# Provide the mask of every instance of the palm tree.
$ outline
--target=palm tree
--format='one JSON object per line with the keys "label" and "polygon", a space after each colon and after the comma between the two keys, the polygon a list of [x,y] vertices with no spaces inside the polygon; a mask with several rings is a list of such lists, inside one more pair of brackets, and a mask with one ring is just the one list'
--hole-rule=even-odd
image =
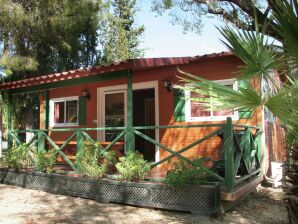
{"label": "palm tree", "polygon": [[[227,26],[219,29],[224,38],[223,43],[228,49],[241,59],[244,64],[239,70],[238,80],[247,80],[249,84],[252,78],[260,81],[257,83],[265,82],[266,86],[270,86],[272,91],[265,91],[265,93],[249,86],[245,88],[240,88],[236,91],[229,88],[183,71],[179,70],[182,75],[181,80],[191,85],[180,86],[175,87],[181,89],[199,93],[199,97],[195,98],[191,98],[191,100],[198,101],[209,110],[222,110],[255,111],[261,107],[270,111],[283,122],[287,130],[287,147],[292,163],[288,170],[288,176],[290,176],[293,185],[292,194],[289,194],[286,199],[291,223],[298,223],[298,189],[297,185],[298,179],[298,166],[296,164],[298,160],[298,82],[297,74],[298,72],[298,46],[297,42],[298,38],[298,5],[297,0],[276,0],[272,1],[274,6],[270,15],[274,18],[277,31],[281,37],[280,45],[276,46],[274,42],[269,40],[264,34],[264,30],[259,30],[257,26],[254,32],[235,30]],[[272,76],[272,71],[279,71],[286,81],[280,84],[275,81]]]}

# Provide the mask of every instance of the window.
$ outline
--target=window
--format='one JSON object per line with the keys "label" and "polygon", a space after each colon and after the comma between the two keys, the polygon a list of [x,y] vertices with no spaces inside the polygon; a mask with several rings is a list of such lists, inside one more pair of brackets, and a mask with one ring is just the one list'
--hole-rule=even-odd
{"label": "window", "polygon": [[[235,111],[228,110],[214,111],[207,111],[205,106],[200,103],[201,102],[190,100],[186,100],[185,109],[186,121],[211,121],[216,120],[214,121],[224,120],[228,117],[232,117],[234,119],[238,119],[238,113]],[[223,85],[227,86],[235,90],[237,90],[237,82],[233,79],[226,79],[228,80],[224,80],[214,81],[216,82]],[[189,91],[185,91],[185,97],[188,98],[195,98],[202,97],[200,94],[191,92]]]}
{"label": "window", "polygon": [[51,126],[69,126],[78,125],[78,97],[66,97],[68,98],[64,98],[54,99],[50,100],[50,116]]}

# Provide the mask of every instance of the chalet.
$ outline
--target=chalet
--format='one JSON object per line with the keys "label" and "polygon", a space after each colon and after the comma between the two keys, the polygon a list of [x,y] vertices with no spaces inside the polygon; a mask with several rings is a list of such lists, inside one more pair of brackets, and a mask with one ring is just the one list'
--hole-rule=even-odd
{"label": "chalet", "polygon": [[172,88],[173,84],[179,83],[177,67],[185,71],[236,89],[244,83],[236,81],[235,74],[238,66],[242,64],[240,60],[229,52],[224,52],[192,57],[156,58],[137,59],[111,64],[75,70],[0,84],[0,91],[7,91],[9,95],[8,129],[9,133],[8,146],[12,146],[13,142],[18,142],[17,136],[18,130],[12,130],[11,115],[13,111],[13,98],[15,94],[41,92],[40,107],[40,130],[21,130],[32,135],[39,143],[38,147],[43,148],[50,145],[61,149],[60,160],[69,163],[75,169],[72,161],[75,154],[82,146],[84,139],[92,139],[100,142],[108,150],[115,150],[118,156],[124,155],[128,150],[136,150],[142,153],[145,159],[154,163],[152,177],[163,177],[170,168],[169,159],[180,157],[189,160],[196,158],[206,158],[206,166],[219,168],[222,172],[210,172],[214,179],[222,185],[221,198],[225,200],[233,200],[253,189],[262,179],[262,175],[267,172],[270,166],[269,161],[283,162],[285,154],[284,147],[284,138],[281,126],[276,119],[263,110],[259,110],[253,114],[243,111],[206,111],[197,104],[184,97],[193,94]]}

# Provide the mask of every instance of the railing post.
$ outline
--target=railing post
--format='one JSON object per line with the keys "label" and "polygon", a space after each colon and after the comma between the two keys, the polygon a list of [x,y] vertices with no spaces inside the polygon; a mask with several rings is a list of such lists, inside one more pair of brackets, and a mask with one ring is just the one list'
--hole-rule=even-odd
{"label": "railing post", "polygon": [[12,99],[12,95],[10,91],[8,93],[8,103],[7,120],[7,132],[8,136],[7,137],[8,144],[7,146],[9,150],[11,148],[13,143],[12,141],[12,137],[10,133],[11,133],[12,127],[12,115],[13,107],[12,102],[13,104]]}
{"label": "railing post", "polygon": [[81,129],[78,129],[76,132],[77,146],[76,144],[77,149],[76,147],[76,152],[78,152],[83,147],[84,143],[84,137]]}
{"label": "railing post", "polygon": [[126,141],[126,150],[129,151],[134,151],[135,149],[135,138],[133,130],[133,99],[132,80],[132,76],[131,71],[128,71],[127,82],[127,122]]}
{"label": "railing post", "polygon": [[[49,92],[47,89],[44,94],[45,94],[44,97],[44,129],[49,129],[49,112],[50,114],[49,109]],[[49,145],[45,144],[45,149],[48,150],[48,146]],[[45,134],[49,135],[49,132],[47,131],[46,130]]]}
{"label": "railing post", "polygon": [[45,136],[44,136],[42,131],[40,129],[38,132],[38,151],[40,152],[45,150],[45,142],[46,144],[45,140]]}
{"label": "railing post", "polygon": [[227,117],[227,122],[224,127],[224,154],[225,162],[225,180],[228,192],[233,192],[234,180],[234,151],[233,132],[233,128],[232,121],[231,117]]}

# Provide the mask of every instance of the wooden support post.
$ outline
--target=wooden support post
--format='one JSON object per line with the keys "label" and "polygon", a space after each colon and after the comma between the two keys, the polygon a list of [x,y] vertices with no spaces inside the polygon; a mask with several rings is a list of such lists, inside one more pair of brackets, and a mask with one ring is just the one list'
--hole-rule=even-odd
{"label": "wooden support post", "polygon": [[135,138],[133,130],[133,99],[132,80],[132,76],[131,71],[128,71],[127,84],[127,118],[126,145],[126,150],[129,151],[134,151],[135,149]]}
{"label": "wooden support post", "polygon": [[225,167],[225,180],[227,188],[227,190],[229,193],[233,192],[234,180],[234,150],[233,131],[232,121],[231,117],[227,117],[227,122],[224,127],[224,146],[223,151],[224,149]]}
{"label": "wooden support post", "polygon": [[7,107],[8,105],[7,118],[7,130],[8,136],[7,138],[8,144],[7,148],[9,149],[11,148],[13,143],[12,140],[12,135],[11,137],[10,133],[12,130],[12,114],[13,108],[12,95],[10,91],[8,93],[8,103]]}

